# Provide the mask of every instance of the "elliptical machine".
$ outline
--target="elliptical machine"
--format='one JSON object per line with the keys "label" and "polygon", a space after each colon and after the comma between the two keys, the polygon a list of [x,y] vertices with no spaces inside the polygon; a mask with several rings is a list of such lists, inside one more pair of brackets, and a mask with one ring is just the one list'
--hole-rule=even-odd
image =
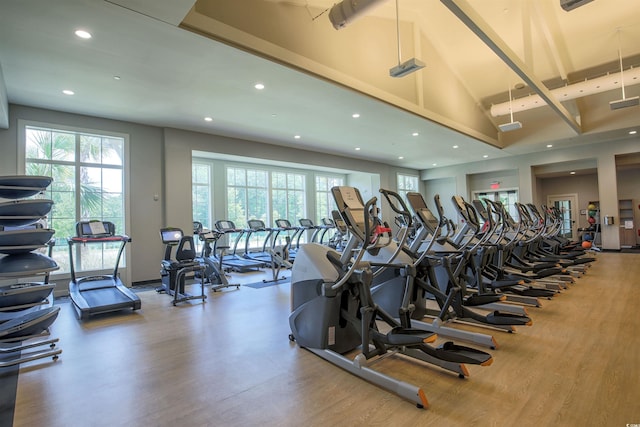
{"label": "elliptical machine", "polygon": [[[415,328],[435,333],[446,338],[464,341],[493,349],[499,348],[497,341],[493,335],[450,327],[437,317],[428,322],[427,295],[432,288],[425,289],[424,285],[430,286],[426,271],[431,268],[433,255],[431,249],[437,241],[432,237],[439,235],[440,223],[427,208],[416,212],[416,221],[428,224],[413,228],[414,220],[405,203],[398,193],[385,189],[379,189],[380,193],[384,196],[392,210],[397,214],[395,219],[399,229],[393,242],[383,248],[375,255],[367,253],[364,258],[373,265],[383,265],[374,274],[374,281],[371,291],[374,301],[389,313],[396,315],[401,325],[410,325]],[[404,264],[404,268],[386,268],[384,263]],[[413,238],[410,244],[405,244],[411,234]],[[437,231],[430,234],[432,228]]]}
{"label": "elliptical machine", "polygon": [[[491,355],[481,351],[447,342],[438,348],[428,345],[437,339],[436,334],[402,325],[389,314],[374,303],[370,290],[373,274],[370,264],[361,260],[367,251],[374,252],[390,243],[390,229],[377,222],[376,197],[364,203],[357,189],[350,187],[333,187],[332,192],[341,215],[350,233],[362,243],[351,262],[342,262],[339,253],[329,247],[313,243],[301,246],[291,273],[291,296],[292,312],[288,320],[292,331],[289,338],[326,360],[362,378],[415,403],[420,409],[429,406],[424,391],[420,388],[374,370],[367,366],[368,360],[381,358],[390,353],[397,352],[457,372],[459,376],[469,375],[464,363],[471,363],[487,366],[492,363]],[[362,351],[353,360],[343,355],[358,348]],[[390,330],[384,333],[378,326],[379,320]]]}
{"label": "elliptical machine", "polygon": [[[532,320],[523,312],[519,314],[514,312],[517,306],[519,312],[524,307],[500,303],[506,298],[502,295],[477,293],[468,293],[466,272],[469,265],[472,261],[472,252],[464,248],[456,248],[449,243],[449,238],[441,231],[449,224],[437,194],[434,199],[439,219],[429,212],[423,197],[420,193],[408,192],[407,199],[423,229],[435,239],[435,244],[431,246],[432,255],[428,255],[416,280],[418,287],[435,299],[439,307],[432,314],[438,317],[440,322],[458,321],[467,322],[482,326],[514,332],[516,326],[531,326]],[[484,310],[493,310],[485,315]]]}

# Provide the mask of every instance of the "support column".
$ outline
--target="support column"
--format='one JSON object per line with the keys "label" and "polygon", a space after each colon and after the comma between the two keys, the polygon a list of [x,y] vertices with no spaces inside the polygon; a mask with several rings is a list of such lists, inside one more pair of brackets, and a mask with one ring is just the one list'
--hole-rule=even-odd
{"label": "support column", "polygon": [[521,202],[528,202],[536,203],[537,199],[533,196],[537,196],[536,192],[537,188],[534,188],[531,167],[530,165],[526,165],[522,164],[518,169],[519,179],[518,197]]}
{"label": "support column", "polygon": [[[620,250],[619,225],[618,196],[615,155],[611,154],[601,154],[597,160],[598,166],[597,170],[598,178],[598,183],[602,246],[603,249]],[[614,217],[614,225],[605,225],[605,216]]]}

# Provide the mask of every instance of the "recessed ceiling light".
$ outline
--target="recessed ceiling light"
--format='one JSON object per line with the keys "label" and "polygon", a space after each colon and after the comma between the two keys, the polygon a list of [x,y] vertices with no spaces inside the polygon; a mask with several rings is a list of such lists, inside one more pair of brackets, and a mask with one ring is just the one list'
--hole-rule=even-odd
{"label": "recessed ceiling light", "polygon": [[121,80],[121,77],[116,75],[112,77],[114,78],[112,79],[117,80]]}
{"label": "recessed ceiling light", "polygon": [[76,36],[83,39],[88,39],[92,38],[92,34],[84,30],[76,30],[75,33]]}
{"label": "recessed ceiling light", "polygon": [[360,147],[356,147],[355,150],[355,151],[359,151],[362,149]]}
{"label": "recessed ceiling light", "polygon": [[399,160],[403,160],[405,158],[403,156],[399,156],[398,158]]}
{"label": "recessed ceiling light", "polygon": [[302,137],[299,135],[295,135],[294,137],[295,139],[299,139]]}
{"label": "recessed ceiling light", "polygon": [[575,175],[577,173],[575,171],[571,171],[570,173],[571,175]]}
{"label": "recessed ceiling light", "polygon": [[356,113],[352,114],[352,117],[355,118],[359,118],[360,116],[360,114],[359,113]]}
{"label": "recessed ceiling light", "polygon": [[437,166],[437,163],[433,163],[432,166]]}
{"label": "recessed ceiling light", "polygon": [[419,136],[419,133],[418,132],[414,132],[413,131],[412,136],[416,137],[414,136]]}
{"label": "recessed ceiling light", "polygon": [[547,148],[551,148],[554,146],[551,144],[547,144],[546,146]]}
{"label": "recessed ceiling light", "polygon": [[73,95],[75,94],[74,91],[66,89],[62,91],[64,93],[62,94],[69,95]]}
{"label": "recessed ceiling light", "polygon": [[265,85],[261,83],[256,83],[254,86],[255,89],[259,90],[263,90],[265,87]]}
{"label": "recessed ceiling light", "polygon": [[629,131],[629,135],[634,135],[638,132],[635,130],[631,130],[633,131]]}
{"label": "recessed ceiling light", "polygon": [[459,146],[457,145],[453,145],[452,148],[455,149],[459,148]]}
{"label": "recessed ceiling light", "polygon": [[488,158],[489,156],[485,154],[484,156],[483,154],[483,158]]}
{"label": "recessed ceiling light", "polygon": [[205,117],[204,120],[208,122],[214,121],[213,120],[213,118],[211,117]]}

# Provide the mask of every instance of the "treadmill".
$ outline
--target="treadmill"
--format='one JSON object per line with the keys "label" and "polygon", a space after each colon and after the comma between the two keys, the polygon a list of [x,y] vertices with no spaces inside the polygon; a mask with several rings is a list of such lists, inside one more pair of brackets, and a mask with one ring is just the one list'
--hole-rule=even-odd
{"label": "treadmill", "polygon": [[[77,236],[68,238],[70,262],[70,272],[71,280],[69,284],[70,297],[79,319],[84,320],[93,315],[127,309],[137,310],[141,308],[141,302],[139,297],[123,284],[118,275],[118,267],[125,247],[131,240],[129,236],[115,234],[115,225],[109,221],[92,220],[77,222],[76,227]],[[109,275],[95,275],[83,277],[76,277],[74,258],[74,246],[79,245],[113,243],[111,242],[121,242],[118,252],[113,273]]]}
{"label": "treadmill", "polygon": [[[257,219],[251,219],[247,221],[248,228],[245,233],[245,248],[244,257],[253,260],[259,261],[265,264],[270,264],[272,261],[272,255],[269,249],[273,247],[274,242],[272,240],[274,230],[266,227],[264,221]],[[260,233],[264,235],[261,247],[257,250],[251,251],[250,239],[252,235],[256,235]]]}
{"label": "treadmill", "polygon": [[[265,262],[242,257],[236,253],[239,242],[247,230],[237,228],[232,220],[218,220],[215,224],[216,230],[228,236],[229,242],[230,244],[232,234],[237,234],[231,253],[224,255],[221,254],[221,261],[223,266],[242,273],[253,270],[257,270],[265,266]],[[216,241],[213,250],[216,254],[218,241]]]}

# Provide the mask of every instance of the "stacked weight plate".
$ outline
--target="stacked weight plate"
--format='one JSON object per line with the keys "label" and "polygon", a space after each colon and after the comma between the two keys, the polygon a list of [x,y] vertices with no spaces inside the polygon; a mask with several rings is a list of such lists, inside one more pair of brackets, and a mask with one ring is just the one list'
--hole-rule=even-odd
{"label": "stacked weight plate", "polygon": [[[56,262],[51,258],[54,230],[42,226],[41,222],[49,213],[54,205],[52,200],[31,197],[41,194],[52,182],[51,177],[18,175],[16,176],[0,176],[0,341],[0,367],[10,366],[45,357],[52,357],[56,360],[61,350],[53,348],[57,339],[41,339],[48,334],[48,329],[57,317],[60,308],[53,306],[53,289],[55,285],[49,283],[49,274],[59,268]],[[30,353],[29,357],[21,357],[20,352],[26,346],[48,345],[52,348],[40,352]],[[44,281],[21,282],[21,279],[37,277],[43,275]],[[42,248],[48,248],[48,256],[41,253]],[[21,344],[28,340],[29,344]]]}

